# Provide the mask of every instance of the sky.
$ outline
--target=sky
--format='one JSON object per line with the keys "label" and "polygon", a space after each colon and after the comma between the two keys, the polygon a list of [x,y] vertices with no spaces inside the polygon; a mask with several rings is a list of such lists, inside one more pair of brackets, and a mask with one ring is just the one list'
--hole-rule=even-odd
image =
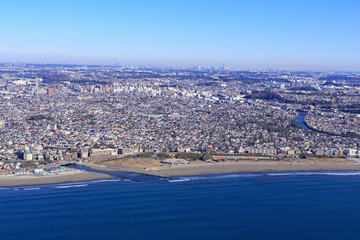
{"label": "sky", "polygon": [[129,64],[150,64],[170,66],[220,66],[224,64],[229,67],[279,69],[314,70],[335,70],[360,71],[360,1],[356,0],[193,0],[103,0],[99,1],[85,0],[22,0],[0,0],[0,62],[61,63],[100,64],[124,63]]}

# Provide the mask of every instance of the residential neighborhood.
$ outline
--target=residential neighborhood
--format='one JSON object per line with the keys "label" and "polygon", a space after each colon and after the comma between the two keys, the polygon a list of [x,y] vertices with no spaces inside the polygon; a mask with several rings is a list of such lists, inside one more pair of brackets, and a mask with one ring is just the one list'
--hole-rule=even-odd
{"label": "residential neighborhood", "polygon": [[342,73],[300,72],[275,72],[259,70],[247,71],[223,68],[174,68],[139,66],[38,65],[24,64],[0,64],[0,169],[13,171],[29,166],[33,167],[59,163],[99,158],[105,158],[150,152],[158,153],[163,152],[208,152],[214,154],[236,154],[276,156],[280,158],[296,158],[310,156],[320,156],[353,157],[360,156],[360,95],[359,74]]}

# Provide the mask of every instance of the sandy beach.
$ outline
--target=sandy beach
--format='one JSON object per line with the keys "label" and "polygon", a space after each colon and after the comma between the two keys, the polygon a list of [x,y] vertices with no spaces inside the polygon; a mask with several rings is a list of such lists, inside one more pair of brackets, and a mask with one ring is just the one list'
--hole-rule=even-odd
{"label": "sandy beach", "polygon": [[259,164],[253,163],[229,163],[203,164],[180,166],[171,166],[167,168],[157,169],[153,169],[145,170],[145,174],[155,175],[165,177],[179,176],[202,175],[214,174],[237,173],[242,173],[265,172],[284,172],[307,171],[349,171],[360,170],[360,164],[344,163],[346,164],[303,164],[301,163],[292,165],[288,164],[276,163],[263,163]]}
{"label": "sandy beach", "polygon": [[54,184],[66,183],[77,182],[88,181],[105,179],[114,178],[106,174],[95,173],[82,171],[72,171],[65,173],[61,173],[60,175],[46,176],[0,176],[0,187],[5,187],[28,186],[39,185]]}
{"label": "sandy beach", "polygon": [[276,162],[265,161],[241,161],[237,162],[204,163],[198,163],[183,165],[170,165],[150,167],[130,167],[118,165],[98,165],[92,164],[88,166],[96,170],[107,172],[120,172],[122,171],[139,173],[163,177],[181,176],[200,175],[235,173],[269,172],[284,172],[307,171],[360,171],[360,163],[354,162],[343,162],[339,163],[333,162],[308,163],[310,162],[302,163]]}
{"label": "sandy beach", "polygon": [[283,161],[237,161],[206,163],[194,163],[183,165],[175,165],[159,164],[143,166],[129,166],[118,164],[110,164],[104,165],[87,163],[86,166],[103,173],[97,173],[78,170],[71,171],[52,176],[0,176],[0,187],[32,186],[35,185],[54,184],[87,181],[115,178],[105,173],[130,172],[144,174],[162,177],[185,176],[236,173],[273,172],[285,172],[308,171],[360,171],[360,161],[355,161],[346,160],[342,162],[330,161],[289,162]]}

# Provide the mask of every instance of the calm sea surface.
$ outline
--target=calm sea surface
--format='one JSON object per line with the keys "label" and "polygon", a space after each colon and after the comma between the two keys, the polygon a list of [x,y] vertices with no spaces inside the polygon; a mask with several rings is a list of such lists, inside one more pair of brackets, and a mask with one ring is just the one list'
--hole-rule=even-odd
{"label": "calm sea surface", "polygon": [[300,173],[237,174],[186,177],[179,177],[172,179],[165,179],[133,174],[128,176],[138,181],[117,179],[66,184],[0,189],[0,240],[15,239],[125,239],[165,239],[169,240],[184,239],[310,239],[360,239],[360,172],[326,172],[310,173],[302,172]]}

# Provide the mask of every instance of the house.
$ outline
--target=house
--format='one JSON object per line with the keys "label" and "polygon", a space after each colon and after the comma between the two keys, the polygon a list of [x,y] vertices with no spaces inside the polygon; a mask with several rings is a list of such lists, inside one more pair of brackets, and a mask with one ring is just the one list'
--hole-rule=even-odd
{"label": "house", "polygon": [[44,172],[43,168],[34,168],[34,173],[37,174],[42,174]]}

